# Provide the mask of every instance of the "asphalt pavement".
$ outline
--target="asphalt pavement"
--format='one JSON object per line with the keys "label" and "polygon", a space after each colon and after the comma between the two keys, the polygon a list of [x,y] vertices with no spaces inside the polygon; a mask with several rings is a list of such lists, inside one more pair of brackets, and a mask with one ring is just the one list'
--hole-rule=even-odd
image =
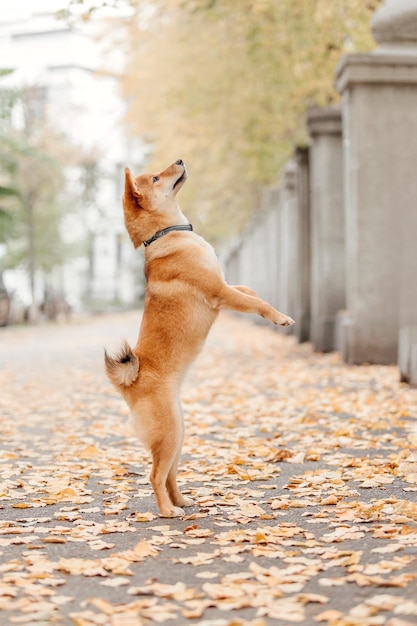
{"label": "asphalt pavement", "polygon": [[417,391],[399,383],[396,366],[346,366],[336,354],[315,354],[310,346],[239,316],[223,314],[216,323],[199,358],[189,372],[182,395],[187,427],[179,478],[183,491],[197,502],[182,519],[160,519],[149,482],[150,458],[134,436],[127,408],[103,374],[103,349],[115,347],[124,338],[135,344],[141,312],[126,312],[106,315],[74,317],[70,322],[0,329],[0,474],[0,624],[137,626],[157,624],[223,626],[315,625],[340,626],[406,626],[417,623]]}

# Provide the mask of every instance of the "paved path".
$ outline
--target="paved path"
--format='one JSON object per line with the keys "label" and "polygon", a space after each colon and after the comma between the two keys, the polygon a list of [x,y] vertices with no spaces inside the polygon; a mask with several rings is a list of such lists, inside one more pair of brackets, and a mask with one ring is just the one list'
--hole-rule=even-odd
{"label": "paved path", "polygon": [[417,623],[417,391],[398,384],[396,367],[347,367],[334,355],[318,355],[267,327],[256,326],[246,319],[224,315],[215,325],[203,352],[190,373],[183,394],[187,433],[179,481],[198,504],[182,520],[159,519],[148,481],[149,459],[130,431],[128,410],[104,378],[102,366],[103,346],[114,346],[124,337],[134,344],[140,318],[136,312],[76,320],[69,324],[0,329],[0,413],[2,440],[0,451],[0,623],[131,626],[155,624],[227,626],[250,625],[405,626]]}

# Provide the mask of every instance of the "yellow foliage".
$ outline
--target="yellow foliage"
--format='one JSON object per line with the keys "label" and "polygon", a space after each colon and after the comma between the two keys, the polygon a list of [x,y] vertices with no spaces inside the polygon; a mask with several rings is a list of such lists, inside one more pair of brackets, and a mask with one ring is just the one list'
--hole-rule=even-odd
{"label": "yellow foliage", "polygon": [[142,136],[152,147],[152,156],[148,167],[158,170],[180,156],[187,163],[191,176],[182,194],[182,204],[185,211],[206,236],[216,241],[239,231],[260,201],[260,187],[276,182],[280,168],[296,143],[306,142],[303,119],[306,107],[314,104],[325,105],[338,98],[333,83],[333,71],[343,53],[370,48],[373,44],[368,24],[379,0],[239,0],[159,0],[154,2],[152,12],[138,8],[137,17],[130,26],[128,62],[122,88],[130,103],[128,122],[132,133]]}

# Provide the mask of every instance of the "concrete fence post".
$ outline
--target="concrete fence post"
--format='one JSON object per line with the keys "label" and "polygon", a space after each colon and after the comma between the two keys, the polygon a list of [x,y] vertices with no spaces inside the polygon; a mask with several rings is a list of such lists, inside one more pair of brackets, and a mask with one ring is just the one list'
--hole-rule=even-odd
{"label": "concrete fence post", "polygon": [[309,341],[310,337],[310,281],[311,277],[310,264],[311,249],[310,242],[310,192],[309,169],[309,148],[305,147],[297,147],[294,156],[297,167],[296,191],[298,216],[297,221],[297,239],[295,243],[297,247],[297,279],[295,287],[295,320],[294,333],[299,342]]}
{"label": "concrete fence post", "polygon": [[[387,50],[393,55],[406,55],[410,60],[406,67],[410,75],[401,86],[401,91],[407,91],[410,109],[398,130],[400,139],[403,143],[404,159],[411,159],[412,162],[407,169],[397,171],[397,163],[393,167],[397,183],[403,190],[397,201],[400,228],[399,237],[400,244],[399,315],[399,337],[398,360],[401,381],[417,386],[417,178],[415,174],[410,176],[412,167],[416,171],[415,165],[417,160],[416,115],[417,83],[416,75],[417,59],[417,0],[403,0],[394,2],[391,0],[383,5],[376,12],[371,23],[373,34],[382,51]],[[401,94],[399,104],[405,112],[405,96]]]}
{"label": "concrete fence post", "polygon": [[240,280],[239,262],[240,258],[240,248],[241,242],[234,244],[226,253],[223,259],[224,270],[227,277],[228,281],[231,285],[239,284]]}
{"label": "concrete fence post", "polygon": [[307,125],[310,136],[310,196],[311,218],[311,315],[310,338],[315,348],[326,353],[335,349],[335,329],[337,313],[345,307],[345,235],[343,181],[342,121],[340,106],[322,108],[316,107],[310,109],[307,114]]}
{"label": "concrete fence post", "polygon": [[[272,187],[267,190],[264,209],[265,211],[265,226],[263,239],[260,244],[267,252],[267,267],[265,270],[268,276],[268,280],[264,297],[273,306],[280,309],[279,270],[279,250],[280,242],[279,219],[279,209],[280,193],[278,188]],[[264,271],[261,267],[259,271]]]}
{"label": "concrete fence post", "polygon": [[403,379],[409,377],[416,359],[416,336],[413,329],[417,323],[416,232],[415,215],[417,205],[417,0],[389,0],[375,12],[372,26],[379,48],[368,54],[354,54],[343,57],[336,71],[336,84],[343,97],[343,133],[345,172],[346,262],[347,266],[346,285],[347,314],[340,329],[342,355],[350,363],[391,363],[397,361],[400,325],[402,330],[400,357]]}
{"label": "concrete fence post", "polygon": [[[298,265],[297,242],[298,223],[297,200],[297,166],[295,160],[292,159],[287,162],[282,171],[281,176],[280,215],[280,222],[279,229],[280,233],[279,248],[280,252],[279,265],[279,280],[280,308],[281,312],[294,318],[296,315],[296,288],[298,277]],[[287,327],[280,329],[286,334],[294,334],[294,326]]]}
{"label": "concrete fence post", "polygon": [[265,190],[263,199],[260,207],[254,214],[241,237],[223,256],[223,263],[227,280],[231,284],[244,284],[255,290],[259,296],[279,308],[280,294],[280,288],[279,281],[280,277],[279,266],[280,250],[279,189],[272,187]]}

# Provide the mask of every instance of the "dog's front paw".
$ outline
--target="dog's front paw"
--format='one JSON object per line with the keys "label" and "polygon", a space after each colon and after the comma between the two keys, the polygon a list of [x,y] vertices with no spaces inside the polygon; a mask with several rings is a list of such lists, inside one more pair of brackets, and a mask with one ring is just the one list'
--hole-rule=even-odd
{"label": "dog's front paw", "polygon": [[168,508],[160,511],[160,516],[166,518],[171,518],[184,516],[185,514],[184,510],[181,508],[176,506],[172,506]]}
{"label": "dog's front paw", "polygon": [[282,326],[290,326],[294,324],[295,322],[292,318],[283,314],[280,314],[273,320],[274,324]]}
{"label": "dog's front paw", "polygon": [[288,316],[283,316],[284,319],[280,323],[281,326],[290,326],[294,324],[295,322],[295,320]]}

